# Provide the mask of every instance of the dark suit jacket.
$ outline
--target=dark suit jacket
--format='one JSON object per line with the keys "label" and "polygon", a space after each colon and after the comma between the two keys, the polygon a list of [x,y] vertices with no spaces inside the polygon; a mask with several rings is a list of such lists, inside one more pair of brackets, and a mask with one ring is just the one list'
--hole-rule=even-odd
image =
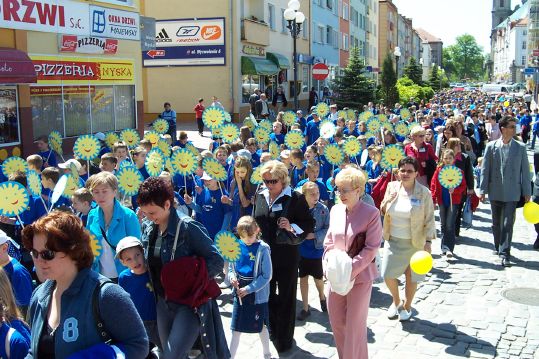
{"label": "dark suit jacket", "polygon": [[[255,102],[255,117],[258,119],[262,113],[263,105],[263,100],[260,99]],[[269,110],[269,106],[266,100],[266,103],[268,107],[268,112]]]}

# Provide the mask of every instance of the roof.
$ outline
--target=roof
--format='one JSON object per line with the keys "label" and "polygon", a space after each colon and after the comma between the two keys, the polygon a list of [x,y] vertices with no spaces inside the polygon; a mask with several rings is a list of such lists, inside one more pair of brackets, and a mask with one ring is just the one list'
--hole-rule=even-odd
{"label": "roof", "polygon": [[527,2],[515,9],[515,11],[497,26],[496,25],[496,29],[502,29],[506,27],[507,27],[508,23],[526,18],[528,14],[529,6],[529,2]]}
{"label": "roof", "polygon": [[439,42],[443,42],[441,39],[433,35],[421,28],[417,28],[414,30],[416,30],[418,34],[421,39],[426,41],[430,43]]}

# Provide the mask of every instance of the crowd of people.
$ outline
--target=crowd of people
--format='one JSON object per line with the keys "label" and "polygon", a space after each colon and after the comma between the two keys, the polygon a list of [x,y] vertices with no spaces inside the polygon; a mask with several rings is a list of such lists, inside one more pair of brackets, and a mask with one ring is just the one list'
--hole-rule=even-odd
{"label": "crowd of people", "polygon": [[[30,196],[28,207],[20,216],[0,216],[0,309],[1,313],[0,358],[119,358],[185,358],[200,351],[207,359],[235,358],[242,333],[259,333],[265,358],[271,358],[270,340],[280,354],[293,348],[295,321],[308,321],[313,307],[309,300],[309,277],[313,277],[319,298],[318,308],[327,313],[340,359],[367,359],[367,318],[373,281],[382,277],[393,299],[387,311],[388,318],[407,322],[412,316],[415,291],[424,277],[410,269],[410,258],[419,250],[430,252],[435,239],[449,264],[458,261],[458,241],[463,226],[471,225],[465,216],[488,196],[492,212],[493,251],[500,256],[499,266],[511,266],[512,230],[516,208],[532,199],[539,204],[539,181],[536,176],[534,190],[526,150],[527,142],[532,149],[539,134],[539,112],[531,113],[526,104],[480,93],[443,91],[428,100],[391,106],[369,103],[357,111],[330,105],[327,115],[313,105],[305,116],[298,110],[293,125],[284,121],[285,95],[273,97],[277,110],[267,142],[258,141],[245,121],[236,140],[226,144],[215,130],[210,147],[200,152],[192,147],[185,131],[177,133],[176,114],[167,102],[160,117],[169,123],[169,132],[162,136],[173,152],[186,147],[197,159],[195,173],[185,176],[166,166],[159,176],[149,176],[146,157],[153,145],[145,138],[134,149],[119,141],[108,148],[101,132],[95,135],[104,145],[96,163],[76,158],[59,164],[46,135],[35,140],[40,152],[27,158],[28,169],[39,173],[43,190],[40,196]],[[133,197],[120,194],[117,173],[127,165],[136,168],[144,180]],[[229,286],[234,293],[230,344],[227,340],[216,298]],[[230,231],[239,238],[237,261],[227,261],[215,242],[221,231]],[[70,198],[52,199],[61,176],[75,169],[79,177],[79,187]],[[360,150],[352,156],[345,153],[337,165],[327,157],[326,148],[342,147],[349,140],[357,141]],[[262,95],[250,104],[256,116],[247,119],[254,127],[269,119],[268,105]],[[204,159],[213,158],[226,169],[227,180],[220,180],[204,169]],[[28,172],[0,173],[0,182],[13,181],[29,188]],[[458,169],[459,185],[448,188],[439,175],[447,167]],[[201,97],[194,109],[199,134],[204,134],[204,101]],[[303,147],[287,148],[286,135],[291,132],[301,132]],[[383,158],[396,146],[402,156],[392,166]],[[401,301],[398,278],[405,276],[405,293]],[[380,122],[379,131],[368,131],[372,118]],[[298,278],[303,306],[296,309]],[[439,209],[440,232],[436,231],[435,208]],[[330,123],[334,131],[321,131],[324,123]],[[533,248],[539,249],[539,225],[535,225],[538,236]],[[535,174],[539,168],[539,152],[535,154]],[[223,107],[215,96],[211,107]],[[409,131],[396,131],[403,123]],[[270,150],[270,140],[278,150]]]}

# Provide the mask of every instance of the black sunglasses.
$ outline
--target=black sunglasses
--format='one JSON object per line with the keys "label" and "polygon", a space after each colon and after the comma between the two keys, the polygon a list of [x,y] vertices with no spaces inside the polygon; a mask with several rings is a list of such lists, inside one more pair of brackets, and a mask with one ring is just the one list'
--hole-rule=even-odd
{"label": "black sunglasses", "polygon": [[56,252],[51,250],[45,250],[40,252],[34,249],[33,248],[30,252],[30,253],[34,260],[38,259],[41,255],[41,258],[45,261],[50,261],[54,259],[56,254]]}
{"label": "black sunglasses", "polygon": [[263,182],[267,185],[269,184],[274,185],[278,183],[280,181],[277,179],[265,180],[264,178]]}

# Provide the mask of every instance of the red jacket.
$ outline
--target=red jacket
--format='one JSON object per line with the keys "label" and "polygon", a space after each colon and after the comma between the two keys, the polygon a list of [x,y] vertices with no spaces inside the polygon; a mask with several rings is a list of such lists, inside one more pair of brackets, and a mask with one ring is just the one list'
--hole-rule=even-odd
{"label": "red jacket", "polygon": [[205,107],[199,103],[194,108],[195,113],[196,111],[196,117],[197,119],[202,118],[203,114],[203,112],[205,109]]}
{"label": "red jacket", "polygon": [[[438,167],[435,172],[432,178],[430,186],[431,193],[434,204],[443,205],[442,191],[442,187],[438,179],[438,175],[443,167]],[[455,188],[451,196],[452,202],[454,204],[460,204],[463,195],[466,191],[466,182],[464,177],[464,173],[460,170],[462,174],[462,181],[459,186]]]}
{"label": "red jacket", "polygon": [[425,142],[421,148],[417,151],[411,144],[405,145],[405,154],[416,159],[420,165],[419,170],[419,176],[425,175],[425,169],[421,165],[422,162],[426,162],[427,160],[431,159],[438,162],[438,159],[431,144]]}

